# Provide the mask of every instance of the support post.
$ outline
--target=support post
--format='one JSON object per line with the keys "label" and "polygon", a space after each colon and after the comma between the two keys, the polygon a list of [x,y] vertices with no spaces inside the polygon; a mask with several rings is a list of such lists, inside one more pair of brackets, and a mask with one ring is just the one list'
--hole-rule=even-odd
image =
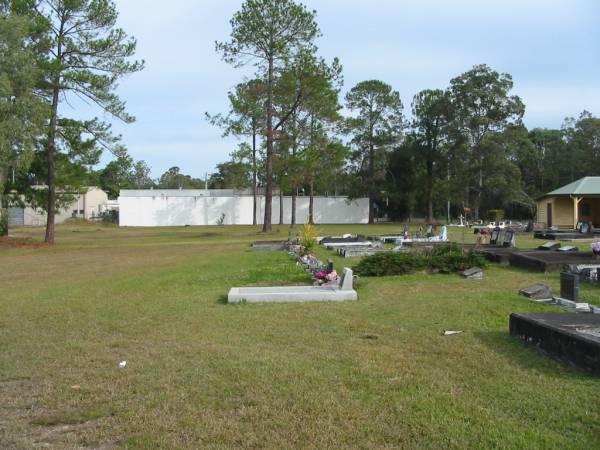
{"label": "support post", "polygon": [[577,226],[578,221],[579,223],[579,203],[581,202],[582,198],[583,197],[575,197],[573,198],[574,204],[574,211],[573,217],[574,219],[573,228],[574,230]]}

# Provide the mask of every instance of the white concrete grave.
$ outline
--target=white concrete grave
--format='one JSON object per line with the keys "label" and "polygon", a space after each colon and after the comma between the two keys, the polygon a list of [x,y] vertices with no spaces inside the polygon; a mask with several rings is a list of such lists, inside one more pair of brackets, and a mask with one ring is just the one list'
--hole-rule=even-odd
{"label": "white concrete grave", "polygon": [[274,287],[247,287],[231,288],[228,295],[228,303],[255,303],[310,302],[343,301],[354,301],[358,299],[357,293],[353,288],[353,274],[352,270],[348,268],[344,268],[343,274],[338,283],[330,285],[318,286],[296,286]]}

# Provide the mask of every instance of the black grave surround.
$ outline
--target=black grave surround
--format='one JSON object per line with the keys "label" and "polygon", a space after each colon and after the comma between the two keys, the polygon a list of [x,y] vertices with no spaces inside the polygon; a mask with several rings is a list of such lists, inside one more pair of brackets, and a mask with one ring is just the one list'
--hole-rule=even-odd
{"label": "black grave surround", "polygon": [[552,356],[571,363],[578,367],[600,377],[600,315],[585,313],[537,313],[533,314],[517,313],[511,313],[509,321],[510,334],[541,351]]}
{"label": "black grave surround", "polygon": [[561,271],[567,266],[571,265],[594,264],[598,262],[596,256],[591,252],[551,252],[543,250],[535,251],[523,251],[511,253],[509,259],[511,265],[519,267],[527,268],[543,272],[550,272]]}

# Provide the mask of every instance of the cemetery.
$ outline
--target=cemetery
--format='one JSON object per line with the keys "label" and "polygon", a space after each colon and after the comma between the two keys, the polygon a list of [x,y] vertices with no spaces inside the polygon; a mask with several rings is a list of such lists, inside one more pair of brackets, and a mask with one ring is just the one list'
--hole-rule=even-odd
{"label": "cemetery", "polygon": [[597,106],[598,58],[591,58],[599,37],[595,2],[468,2],[308,2],[286,0],[186,1],[158,8],[140,0],[4,0],[0,10],[0,449],[443,449],[600,448],[600,234],[599,117],[590,111]]}

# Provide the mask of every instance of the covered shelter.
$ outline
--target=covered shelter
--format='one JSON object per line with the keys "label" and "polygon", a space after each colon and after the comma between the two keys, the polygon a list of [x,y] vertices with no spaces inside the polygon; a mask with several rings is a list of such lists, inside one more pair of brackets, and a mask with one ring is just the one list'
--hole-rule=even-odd
{"label": "covered shelter", "polygon": [[585,177],[548,193],[544,195],[537,200],[537,223],[548,228],[553,227],[575,229],[580,222],[591,222],[595,228],[600,226],[600,177]]}

